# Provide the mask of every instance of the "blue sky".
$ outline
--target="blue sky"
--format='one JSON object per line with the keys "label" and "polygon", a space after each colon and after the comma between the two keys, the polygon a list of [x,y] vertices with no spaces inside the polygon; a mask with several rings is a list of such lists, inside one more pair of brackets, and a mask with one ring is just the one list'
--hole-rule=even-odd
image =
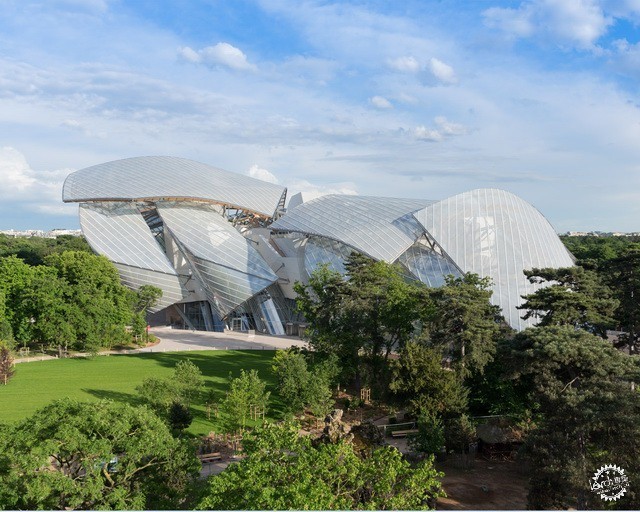
{"label": "blue sky", "polygon": [[517,194],[541,210],[559,232],[571,230],[640,231],[640,0],[416,1],[363,1],[345,2],[181,0],[3,0],[0,12],[0,229],[78,227],[77,206],[61,204],[61,185],[68,172],[107,161],[140,155],[169,155],[190,158],[231,171],[268,179],[311,196],[327,192],[438,199],[478,187],[502,188]]}

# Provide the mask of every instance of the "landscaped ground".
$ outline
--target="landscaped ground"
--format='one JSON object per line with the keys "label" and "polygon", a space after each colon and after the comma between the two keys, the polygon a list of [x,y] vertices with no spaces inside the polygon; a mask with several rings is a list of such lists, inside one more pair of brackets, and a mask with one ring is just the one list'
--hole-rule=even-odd
{"label": "landscaped ground", "polygon": [[[57,398],[70,397],[81,400],[94,400],[106,398],[138,405],[135,389],[146,377],[170,377],[176,363],[183,359],[189,359],[200,368],[206,380],[207,389],[213,389],[222,400],[228,387],[228,378],[230,371],[236,378],[242,370],[256,369],[262,379],[268,382],[273,397],[275,390],[275,383],[270,367],[275,351],[261,350],[226,351],[217,350],[125,355],[98,356],[91,358],[75,358],[16,364],[16,373],[7,386],[0,386],[0,423],[10,423],[27,417]],[[207,420],[204,405],[195,405],[195,419],[188,431],[193,434],[206,435],[212,430],[221,431],[212,415],[212,421]],[[274,397],[272,408],[268,412],[271,417],[279,417],[281,413],[279,401]]]}
{"label": "landscaped ground", "polygon": [[527,476],[521,471],[517,463],[512,461],[489,461],[477,458],[473,469],[469,470],[456,469],[446,462],[438,465],[438,469],[444,472],[443,487],[447,493],[448,497],[439,499],[436,508],[440,510],[526,510]]}

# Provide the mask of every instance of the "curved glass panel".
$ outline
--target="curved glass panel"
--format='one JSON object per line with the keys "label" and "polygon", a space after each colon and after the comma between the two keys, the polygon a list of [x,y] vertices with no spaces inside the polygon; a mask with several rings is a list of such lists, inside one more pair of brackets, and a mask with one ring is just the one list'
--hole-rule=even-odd
{"label": "curved glass panel", "polygon": [[310,276],[320,265],[327,265],[331,269],[345,275],[345,262],[347,258],[354,250],[349,247],[330,239],[317,237],[311,237],[306,241],[304,256],[305,272]]}
{"label": "curved glass panel", "polygon": [[420,244],[415,244],[399,257],[398,262],[405,266],[411,273],[417,279],[431,287],[439,287],[445,285],[445,276],[452,275],[456,277],[460,277],[460,272],[452,262],[427,247]]}
{"label": "curved glass panel", "polygon": [[157,203],[157,209],[166,227],[171,231],[172,235],[196,257],[245,273],[257,276],[270,281],[277,281],[277,276],[247,239],[242,236],[231,224],[210,206],[202,205],[191,205],[187,203]]}
{"label": "curved glass panel", "polygon": [[241,304],[270,285],[273,281],[267,280],[231,269],[200,258],[191,253],[188,248],[182,247],[183,251],[194,271],[194,275],[201,284],[206,296],[224,317]]}
{"label": "curved glass panel", "polygon": [[149,308],[149,312],[155,312],[160,310],[182,300],[187,296],[187,292],[182,287],[178,276],[157,272],[150,270],[114,263],[119,273],[122,284],[132,289],[136,290],[144,285],[151,285],[160,288],[163,293],[162,297],[154,307]]}
{"label": "curved glass panel", "polygon": [[327,195],[302,204],[291,210],[271,225],[271,229],[275,231],[296,232],[324,237],[339,241],[375,259],[391,263],[410,247],[423,232],[410,215],[433,201],[421,200],[339,195]]}
{"label": "curved glass panel", "polygon": [[507,322],[518,330],[534,324],[532,320],[526,322],[521,319],[521,312],[515,308],[523,302],[521,296],[531,293],[541,286],[529,282],[523,274],[524,269],[573,266],[573,260],[552,227],[540,212],[523,200],[508,192],[495,189],[479,189],[454,196],[429,206],[413,214],[429,233],[464,272],[471,272],[491,278],[493,291],[492,302],[500,306]]}
{"label": "curved glass panel", "polygon": [[80,204],[80,222],[83,233],[91,247],[98,253],[104,255],[112,261],[128,265],[157,271],[172,274],[176,273],[163,251],[150,231],[148,226],[135,204],[129,203],[94,203],[94,204]]}
{"label": "curved glass panel", "polygon": [[77,202],[107,200],[160,200],[164,198],[183,198],[198,199],[231,205],[271,217],[282,204],[286,188],[239,174],[233,173],[187,159],[162,156],[149,156],[124,159],[97,165],[74,172],[66,178],[63,188],[63,202]]}
{"label": "curved glass panel", "polygon": [[162,299],[149,311],[154,312],[184,299],[188,293],[181,285],[179,277],[149,229],[145,221],[135,205],[130,203],[114,203],[104,204],[80,204],[80,220],[83,233],[89,244],[97,253],[105,256],[114,262],[123,284],[135,290],[144,285],[154,285],[163,291]]}

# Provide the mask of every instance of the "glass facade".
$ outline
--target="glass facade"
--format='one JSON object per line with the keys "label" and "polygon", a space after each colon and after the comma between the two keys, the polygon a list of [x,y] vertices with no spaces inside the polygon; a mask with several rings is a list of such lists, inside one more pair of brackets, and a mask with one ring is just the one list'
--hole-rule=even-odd
{"label": "glass facade", "polygon": [[529,282],[523,274],[524,269],[573,266],[573,260],[549,223],[539,211],[518,197],[508,192],[495,189],[479,189],[454,196],[433,204],[415,214],[420,223],[464,272],[471,272],[491,278],[493,291],[492,303],[500,306],[508,323],[515,328],[522,329],[534,323],[521,320],[521,312],[515,308],[523,302],[521,296],[531,293],[541,286]]}
{"label": "glass facade", "polygon": [[404,199],[338,195],[326,195],[298,206],[283,216],[271,225],[273,231],[294,232],[337,240],[375,259],[393,262],[414,243],[419,227],[410,214],[428,205],[432,201]]}
{"label": "glass facade", "polygon": [[282,204],[286,188],[281,186],[251,178],[245,175],[228,172],[205,164],[182,158],[158,156],[123,159],[94,166],[70,174],[65,181],[63,189],[63,202],[84,202],[105,200],[114,201],[149,200],[154,201],[172,199],[198,199],[232,206],[244,210],[248,210],[271,218]]}
{"label": "glass facade", "polygon": [[294,307],[294,281],[305,281],[321,263],[344,274],[346,258],[355,251],[375,259],[401,265],[407,276],[435,287],[443,285],[446,276],[472,272],[492,279],[493,303],[501,307],[506,321],[517,330],[532,324],[520,318],[521,297],[543,285],[529,283],[522,271],[533,268],[571,266],[574,262],[548,222],[535,208],[511,193],[493,189],[474,190],[439,201],[339,195],[327,195],[296,206],[283,214],[286,188],[183,159],[168,157],[140,157],[106,163],[72,173],[64,183],[63,200],[79,202],[81,228],[92,248],[115,263],[124,284],[135,289],[147,283],[161,288],[164,294],[156,309],[170,307],[181,316],[181,323],[192,328],[214,330],[225,327],[283,335],[289,323],[302,321]]}

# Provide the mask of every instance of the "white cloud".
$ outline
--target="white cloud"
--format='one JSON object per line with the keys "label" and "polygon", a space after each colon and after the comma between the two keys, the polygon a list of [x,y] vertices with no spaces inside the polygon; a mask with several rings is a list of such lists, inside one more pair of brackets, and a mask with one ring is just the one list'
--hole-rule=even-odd
{"label": "white cloud", "polygon": [[21,195],[30,190],[36,182],[34,175],[25,158],[20,152],[11,147],[4,147],[0,149],[0,177],[2,181],[2,186],[0,189],[0,195],[6,199],[13,198],[17,195]]}
{"label": "white cloud", "polygon": [[77,205],[62,205],[61,196],[62,187],[65,177],[72,171],[68,169],[63,169],[52,171],[36,171],[31,168],[24,155],[13,147],[1,147],[0,152],[0,180],[3,185],[0,189],[0,199],[11,201],[20,200],[26,203],[27,208],[45,213],[70,215],[76,213]]}
{"label": "white cloud", "polygon": [[248,62],[247,57],[240,49],[225,42],[220,42],[215,45],[203,48],[197,51],[189,47],[182,47],[178,49],[178,56],[187,61],[193,63],[200,63],[211,66],[222,65],[237,70],[256,70],[256,66]]}
{"label": "white cloud", "polygon": [[272,173],[266,169],[259,167],[256,163],[249,168],[248,175],[253,178],[272,183],[277,184],[278,180],[276,176]]}
{"label": "white cloud", "polygon": [[616,70],[634,78],[640,78],[640,43],[631,44],[625,39],[614,41],[613,46],[615,51],[611,57],[611,61]]}
{"label": "white cloud", "polygon": [[389,67],[395,70],[402,72],[415,73],[420,70],[420,65],[418,61],[412,56],[402,56],[397,58],[388,60],[387,63]]}
{"label": "white cloud", "polygon": [[594,49],[597,42],[606,32],[613,23],[613,19],[606,16],[600,4],[595,0],[536,0],[528,2],[524,2],[516,9],[495,7],[488,9],[483,12],[484,19],[487,26],[501,30],[510,36],[519,38],[535,36],[542,37],[544,42],[549,36],[561,44],[566,44],[585,49]]}
{"label": "white cloud", "polygon": [[522,7],[518,9],[493,7],[483,11],[484,22],[488,27],[499,29],[511,36],[518,37],[528,37],[534,33],[534,26],[531,18],[531,14],[529,9]]}
{"label": "white cloud", "polygon": [[435,128],[422,125],[418,126],[413,130],[413,135],[416,140],[435,142],[439,142],[443,140],[447,137],[463,135],[469,132],[466,127],[461,124],[449,122],[444,116],[439,116],[434,119]]}
{"label": "white cloud", "polygon": [[449,122],[446,118],[442,116],[438,116],[434,120],[439,129],[442,134],[446,136],[455,135],[462,135],[467,133],[466,127],[461,124]]}
{"label": "white cloud", "polygon": [[358,195],[355,185],[352,183],[330,183],[322,185],[314,184],[306,180],[293,180],[288,187],[288,197],[292,197],[298,193],[302,193],[302,197],[304,202],[326,195],[333,194]]}
{"label": "white cloud", "polygon": [[182,47],[178,48],[178,56],[187,61],[193,63],[199,63],[203,60],[200,54],[191,48],[187,46],[188,47]]}
{"label": "white cloud", "polygon": [[541,4],[541,18],[546,20],[551,30],[560,38],[576,42],[579,46],[590,47],[605,33],[613,21],[605,16],[600,6],[593,0],[544,0]]}
{"label": "white cloud", "polygon": [[436,129],[428,128],[422,125],[415,128],[414,132],[414,137],[418,140],[436,142],[440,142],[443,138],[442,134]]}
{"label": "white cloud", "polygon": [[458,81],[455,73],[452,67],[445,63],[435,58],[431,58],[428,65],[428,68],[432,75],[440,82],[446,84],[454,84]]}
{"label": "white cloud", "polygon": [[369,99],[370,102],[375,108],[383,110],[393,108],[393,106],[389,100],[383,97],[379,96],[375,96]]}

